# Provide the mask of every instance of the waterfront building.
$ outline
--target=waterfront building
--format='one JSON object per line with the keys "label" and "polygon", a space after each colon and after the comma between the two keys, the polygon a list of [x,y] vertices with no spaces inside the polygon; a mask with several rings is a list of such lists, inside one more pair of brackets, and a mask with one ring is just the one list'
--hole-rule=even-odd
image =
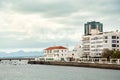
{"label": "waterfront building", "polygon": [[78,44],[76,45],[75,46],[73,50],[68,52],[68,56],[67,57],[69,58],[66,58],[70,61],[75,61],[81,58],[82,56],[82,47]]}
{"label": "waterfront building", "polygon": [[90,35],[86,35],[88,36],[82,36],[82,43],[83,47],[81,48],[83,48],[83,52],[82,57],[87,57],[85,58],[89,57],[90,53]]}
{"label": "waterfront building", "polygon": [[44,59],[47,61],[55,61],[66,60],[66,59],[68,52],[68,48],[67,47],[59,46],[52,46],[54,47],[49,47],[45,49],[44,50]]}
{"label": "waterfront building", "polygon": [[[81,56],[88,58],[89,57],[96,58],[100,58],[104,49],[116,50],[120,50],[120,33],[117,29],[117,31],[104,32],[96,33],[98,30],[97,28],[95,32],[95,30],[91,33],[93,34],[88,35],[84,34],[82,38],[83,50],[83,55]],[[90,31],[86,32],[84,33],[90,33],[88,32]]]}
{"label": "waterfront building", "polygon": [[57,46],[49,47],[45,49],[44,50],[44,57],[45,61],[74,61],[78,59],[82,56],[82,49],[80,45],[76,45],[72,51],[68,51],[70,50],[66,47],[62,46]]}

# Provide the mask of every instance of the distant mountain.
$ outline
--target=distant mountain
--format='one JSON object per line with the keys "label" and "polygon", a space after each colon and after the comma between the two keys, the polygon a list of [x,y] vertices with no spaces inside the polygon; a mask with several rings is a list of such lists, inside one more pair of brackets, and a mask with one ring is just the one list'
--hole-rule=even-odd
{"label": "distant mountain", "polygon": [[0,58],[6,57],[4,58],[11,57],[38,57],[43,56],[43,52],[37,51],[32,51],[28,52],[22,51],[19,51],[15,52],[8,53],[2,52],[0,52]]}

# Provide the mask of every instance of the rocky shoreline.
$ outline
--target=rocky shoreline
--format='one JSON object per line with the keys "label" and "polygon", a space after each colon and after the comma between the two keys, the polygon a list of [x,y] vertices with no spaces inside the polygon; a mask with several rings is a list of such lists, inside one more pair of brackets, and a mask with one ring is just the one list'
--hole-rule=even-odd
{"label": "rocky shoreline", "polygon": [[120,70],[120,64],[107,64],[103,63],[105,64],[101,63],[103,64],[97,63],[86,63],[72,62],[57,62],[53,61],[55,62],[51,62],[37,61],[29,61],[28,64],[35,64],[48,65],[52,65],[65,66],[69,66],[82,67],[96,68],[107,69],[111,69]]}

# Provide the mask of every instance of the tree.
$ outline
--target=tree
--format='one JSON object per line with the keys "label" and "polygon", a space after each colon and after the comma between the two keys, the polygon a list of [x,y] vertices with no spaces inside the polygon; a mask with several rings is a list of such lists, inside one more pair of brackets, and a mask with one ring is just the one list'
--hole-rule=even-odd
{"label": "tree", "polygon": [[104,49],[102,53],[102,58],[107,58],[107,60],[110,60],[110,58],[114,51],[113,50],[105,49]]}
{"label": "tree", "polygon": [[118,51],[116,51],[112,54],[111,58],[120,59],[120,51],[116,50]]}

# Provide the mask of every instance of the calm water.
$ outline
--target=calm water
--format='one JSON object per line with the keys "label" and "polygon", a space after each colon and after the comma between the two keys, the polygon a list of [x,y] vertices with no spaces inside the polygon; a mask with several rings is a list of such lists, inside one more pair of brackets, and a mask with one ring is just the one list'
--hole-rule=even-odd
{"label": "calm water", "polygon": [[88,68],[76,67],[72,67],[56,66],[40,65],[2,65],[1,63],[0,68],[0,80],[120,80],[120,70],[110,70],[102,69]]}

